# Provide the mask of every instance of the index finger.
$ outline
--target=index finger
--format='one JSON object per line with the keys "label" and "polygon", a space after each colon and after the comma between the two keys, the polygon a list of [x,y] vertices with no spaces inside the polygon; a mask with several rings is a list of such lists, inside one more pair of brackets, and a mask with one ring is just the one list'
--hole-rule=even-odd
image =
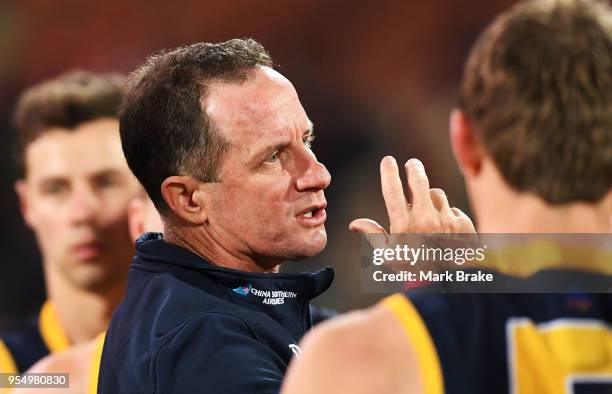
{"label": "index finger", "polygon": [[429,186],[429,181],[425,171],[425,169],[421,161],[413,158],[407,161],[405,165],[409,188],[412,195],[412,204],[413,210],[432,209],[434,208],[431,198]]}
{"label": "index finger", "polygon": [[407,216],[408,212],[407,202],[400,177],[397,162],[392,156],[386,156],[381,162],[380,168],[382,192],[390,222],[392,224],[399,220],[403,220]]}

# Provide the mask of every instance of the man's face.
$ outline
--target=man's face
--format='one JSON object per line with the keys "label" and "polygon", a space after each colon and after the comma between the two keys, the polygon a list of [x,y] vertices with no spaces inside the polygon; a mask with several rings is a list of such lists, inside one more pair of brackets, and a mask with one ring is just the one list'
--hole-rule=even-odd
{"label": "man's face", "polygon": [[86,288],[103,288],[125,278],[134,250],[128,233],[127,208],[129,202],[139,191],[138,183],[129,170],[122,152],[117,119],[105,118],[81,124],[76,130],[49,129],[27,146],[25,153],[26,177],[16,185],[25,219],[34,232],[41,251],[46,270],[57,272],[75,286]]}
{"label": "man's face", "polygon": [[273,265],[288,259],[297,259],[317,254],[325,247],[327,238],[324,223],[326,219],[324,189],[330,184],[330,176],[324,165],[318,162],[310,147],[312,136],[312,126],[291,83],[279,73],[267,67],[261,67],[243,84],[231,83],[214,83],[203,101],[203,107],[230,146],[220,164],[221,182],[211,184],[211,202],[207,210],[210,228],[226,249],[252,257],[260,263]]}

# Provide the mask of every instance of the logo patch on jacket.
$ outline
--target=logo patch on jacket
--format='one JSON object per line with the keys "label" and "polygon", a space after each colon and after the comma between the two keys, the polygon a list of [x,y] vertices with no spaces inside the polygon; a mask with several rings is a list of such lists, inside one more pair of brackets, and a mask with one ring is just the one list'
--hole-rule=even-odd
{"label": "logo patch on jacket", "polygon": [[233,293],[234,292],[240,295],[244,296],[248,295],[253,285],[247,284],[246,285],[240,286],[233,289]]}
{"label": "logo patch on jacket", "polygon": [[284,304],[286,298],[297,298],[297,292],[277,290],[262,290],[255,288],[250,284],[246,284],[235,288],[231,290],[239,295],[246,296],[250,294],[257,297],[262,298],[262,304],[271,305],[280,305]]}

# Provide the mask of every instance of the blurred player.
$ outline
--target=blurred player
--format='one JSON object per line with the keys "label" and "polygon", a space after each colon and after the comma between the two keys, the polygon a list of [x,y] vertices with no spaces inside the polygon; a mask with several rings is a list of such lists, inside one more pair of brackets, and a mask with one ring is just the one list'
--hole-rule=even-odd
{"label": "blurred player", "polygon": [[[450,138],[481,232],[543,233],[548,232],[609,233],[612,205],[612,13],[606,4],[585,0],[538,0],[520,4],[499,16],[485,31],[471,51],[462,79],[459,108],[450,115]],[[419,294],[394,294],[369,310],[353,313],[319,327],[304,339],[302,357],[292,363],[282,392],[286,394],[311,393],[513,393],[517,394],[576,393],[612,393],[612,299],[609,294]],[[443,193],[430,191],[423,167],[415,172],[413,160],[408,166],[408,184],[413,197],[411,206],[404,195],[395,161],[387,157],[381,164],[382,189],[391,223],[391,232],[461,232]],[[350,227],[363,233],[383,233],[381,225],[363,219],[353,222]],[[551,269],[547,271],[571,282],[578,273]]]}
{"label": "blurred player", "polygon": [[[50,354],[38,362],[26,372],[35,373],[69,373],[70,388],[58,388],[53,389],[53,394],[95,394],[97,390],[98,373],[104,338],[104,332],[93,340],[83,344],[75,346],[65,351]],[[143,189],[142,192],[130,202],[128,210],[130,237],[134,243],[142,233],[148,231],[162,232],[163,228],[160,216],[151,200],[147,196]],[[40,392],[40,388],[25,388],[12,390],[10,394],[35,394]]]}
{"label": "blurred player", "polygon": [[130,202],[128,210],[129,225],[130,235],[132,242],[135,242],[139,236],[146,232],[163,232],[163,225],[160,216],[153,203],[148,197],[143,189],[140,194]]}
{"label": "blurred player", "polygon": [[15,183],[25,221],[34,232],[41,252],[48,298],[39,314],[22,325],[0,335],[0,371],[5,372],[24,372],[45,355],[64,350],[70,346],[88,342],[105,329],[116,306],[123,296],[127,278],[127,271],[134,249],[128,233],[127,213],[128,203],[141,189],[127,166],[121,147],[117,109],[123,95],[123,79],[121,75],[74,72],[30,88],[20,97],[15,114],[23,176]]}

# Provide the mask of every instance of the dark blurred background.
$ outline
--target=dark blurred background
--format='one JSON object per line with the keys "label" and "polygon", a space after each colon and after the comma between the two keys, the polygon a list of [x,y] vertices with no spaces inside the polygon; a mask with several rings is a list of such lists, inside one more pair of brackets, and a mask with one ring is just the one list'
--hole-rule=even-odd
{"label": "dark blurred background", "polygon": [[413,157],[420,158],[426,166],[432,186],[445,189],[452,204],[469,213],[463,184],[453,159],[448,138],[448,114],[454,104],[463,61],[478,32],[498,13],[515,1],[507,0],[486,0],[270,1],[137,0],[133,1],[33,0],[1,0],[0,5],[0,195],[1,201],[0,330],[37,309],[45,298],[40,260],[33,237],[21,218],[13,186],[17,173],[13,158],[15,136],[11,117],[17,95],[25,87],[73,68],[128,73],[148,56],[160,50],[199,41],[223,41],[230,38],[250,36],[260,40],[271,53],[280,71],[293,82],[310,117],[314,121],[317,138],[313,150],[332,173],[332,184],[326,193],[328,202],[328,247],[317,258],[286,264],[286,271],[313,270],[329,264],[336,268],[336,281],[330,290],[316,301],[321,305],[342,310],[370,304],[381,296],[362,293],[360,282],[360,239],[347,231],[348,222],[359,217],[369,217],[388,225],[380,188],[378,165],[383,155],[392,154],[401,162]]}

